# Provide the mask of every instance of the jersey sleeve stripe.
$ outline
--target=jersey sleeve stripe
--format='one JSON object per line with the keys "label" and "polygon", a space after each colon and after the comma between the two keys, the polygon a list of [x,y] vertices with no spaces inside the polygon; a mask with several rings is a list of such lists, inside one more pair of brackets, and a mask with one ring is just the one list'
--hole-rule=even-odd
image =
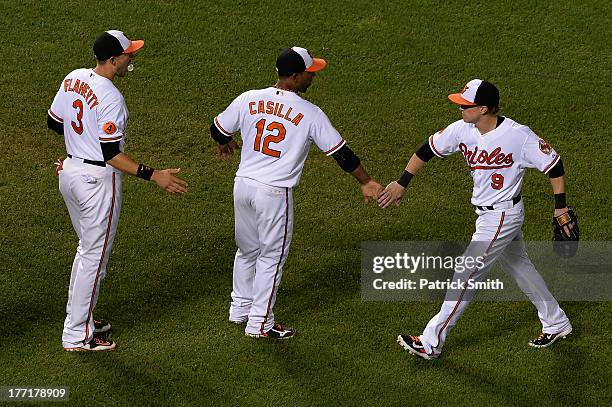
{"label": "jersey sleeve stripe", "polygon": [[329,150],[324,153],[328,156],[331,155],[335,152],[340,148],[346,144],[346,142],[343,138],[340,143],[333,147]]}
{"label": "jersey sleeve stripe", "polygon": [[434,135],[431,135],[429,138],[429,144],[434,154],[440,158],[445,158],[445,156],[444,156],[438,152],[438,151],[435,147],[433,140]]}
{"label": "jersey sleeve stripe", "polygon": [[218,128],[219,132],[220,131],[226,135],[226,136],[231,137],[232,135],[232,134],[226,131],[220,124],[216,116],[214,119],[215,126]]}
{"label": "jersey sleeve stripe", "polygon": [[48,113],[54,120],[55,120],[61,123],[63,123],[63,119],[61,118],[52,111],[49,108]]}
{"label": "jersey sleeve stripe", "polygon": [[543,173],[546,174],[550,171],[555,164],[559,161],[560,157],[559,155],[555,155],[555,156],[552,162],[544,169]]}
{"label": "jersey sleeve stripe", "polygon": [[119,140],[123,138],[123,135],[119,135],[121,136],[111,137],[99,137],[99,140],[102,141],[115,141]]}

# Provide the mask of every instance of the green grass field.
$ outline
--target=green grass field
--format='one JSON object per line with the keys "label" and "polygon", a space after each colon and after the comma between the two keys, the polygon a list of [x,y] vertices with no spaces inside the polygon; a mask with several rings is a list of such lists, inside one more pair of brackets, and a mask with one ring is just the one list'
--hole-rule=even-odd
{"label": "green grass field", "polygon": [[[571,338],[549,349],[535,350],[525,345],[541,327],[530,302],[474,302],[449,337],[443,357],[430,363],[411,357],[394,342],[399,333],[418,333],[439,308],[439,302],[362,302],[360,290],[360,243],[367,240],[469,240],[476,218],[469,203],[471,180],[461,157],[433,161],[413,182],[401,207],[386,211],[364,206],[356,182],[316,149],[311,152],[295,196],[294,238],[275,309],[276,317],[300,329],[301,336],[279,344],[246,339],[241,328],[227,322],[234,253],[232,187],[238,156],[227,163],[216,159],[208,128],[213,117],[241,92],[275,83],[274,59],[282,48],[298,44],[327,59],[330,66],[316,78],[306,97],[325,111],[373,176],[384,184],[398,177],[411,153],[428,135],[461,117],[445,96],[476,76],[491,81],[500,87],[502,113],[533,128],[562,154],[568,176],[568,202],[579,210],[583,240],[610,241],[611,212],[612,88],[611,6],[601,2],[554,1],[448,2],[424,1],[359,1],[325,2],[215,1],[67,2],[0,0],[3,72],[0,76],[0,197],[0,386],[70,386],[70,405],[424,405],[506,406],[612,405],[611,390],[611,302],[562,302],[575,328]],[[94,66],[91,45],[97,33],[115,27],[147,42],[131,75],[117,81],[131,111],[127,153],[154,167],[180,166],[191,190],[182,198],[171,197],[152,184],[126,176],[123,211],[108,271],[96,310],[98,316],[112,320],[119,351],[109,354],[68,354],[60,346],[71,263],[77,243],[53,170],[53,161],[65,153],[63,139],[46,129],[46,112],[63,77],[74,68]],[[548,178],[534,171],[527,173],[523,192],[526,208],[525,237],[529,240],[549,240],[553,202]]]}

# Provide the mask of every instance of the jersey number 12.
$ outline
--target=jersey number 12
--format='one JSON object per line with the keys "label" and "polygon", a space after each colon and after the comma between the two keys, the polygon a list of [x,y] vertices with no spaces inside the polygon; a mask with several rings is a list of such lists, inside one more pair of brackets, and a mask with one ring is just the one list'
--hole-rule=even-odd
{"label": "jersey number 12", "polygon": [[[273,149],[268,146],[272,143],[278,143],[285,139],[286,130],[283,124],[278,122],[271,122],[266,127],[266,121],[262,117],[256,124],[257,132],[254,143],[254,150],[273,157],[280,157],[281,153],[280,151]],[[264,129],[272,133],[263,136]],[[262,143],[262,136],[264,141]]]}

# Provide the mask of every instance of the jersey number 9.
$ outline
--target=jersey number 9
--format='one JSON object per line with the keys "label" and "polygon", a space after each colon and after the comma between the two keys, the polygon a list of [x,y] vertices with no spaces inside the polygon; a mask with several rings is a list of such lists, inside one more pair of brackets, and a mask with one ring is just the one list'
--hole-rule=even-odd
{"label": "jersey number 9", "polygon": [[491,176],[491,187],[496,190],[501,190],[503,187],[504,177],[500,174],[496,173]]}
{"label": "jersey number 9", "polygon": [[[268,146],[272,143],[278,143],[285,139],[286,130],[283,124],[278,122],[271,122],[266,127],[265,119],[260,119],[256,124],[257,132],[254,143],[254,150],[259,151],[266,155],[279,158],[281,154],[280,151],[273,149]],[[276,132],[276,134],[273,133],[263,136],[264,129],[271,132]],[[262,141],[262,136],[263,138],[263,144]]]}

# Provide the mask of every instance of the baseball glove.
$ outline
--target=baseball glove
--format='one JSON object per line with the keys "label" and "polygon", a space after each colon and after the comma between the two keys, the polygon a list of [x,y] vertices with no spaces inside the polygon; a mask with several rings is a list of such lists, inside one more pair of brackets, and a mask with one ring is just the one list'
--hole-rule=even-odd
{"label": "baseball glove", "polygon": [[559,216],[553,217],[552,226],[553,224],[553,250],[560,256],[566,258],[572,257],[576,254],[578,247],[579,235],[578,218],[574,210],[570,209],[567,212]]}

